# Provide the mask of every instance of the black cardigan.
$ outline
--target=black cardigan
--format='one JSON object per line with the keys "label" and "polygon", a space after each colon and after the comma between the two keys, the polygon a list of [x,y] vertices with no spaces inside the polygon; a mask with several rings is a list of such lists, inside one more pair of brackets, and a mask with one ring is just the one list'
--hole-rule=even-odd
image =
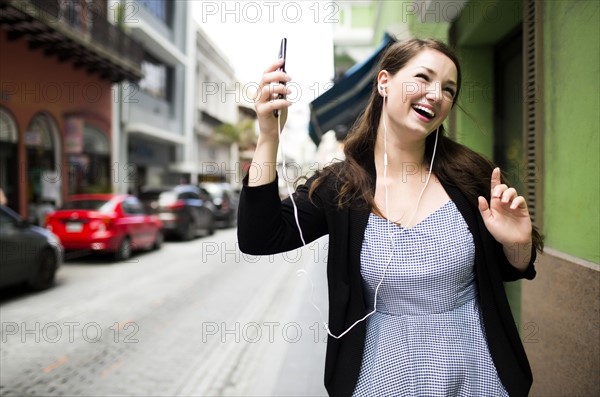
{"label": "black cardigan", "polygon": [[[351,206],[354,208],[338,209],[336,202],[336,181],[330,178],[316,189],[310,202],[308,198],[308,188],[315,177],[298,187],[294,195],[303,236],[307,244],[324,235],[329,234],[328,268],[329,328],[337,336],[372,309],[366,306],[360,270],[360,253],[370,210],[366,205]],[[488,232],[475,203],[470,203],[456,187],[444,184],[444,188],[463,216],[474,238],[475,250],[475,271],[483,322],[490,352],[500,378],[510,396],[527,396],[532,383],[532,373],[509,306],[502,281],[512,281],[522,278],[531,279],[535,277],[534,261],[536,253],[533,249],[531,263],[524,273],[510,265],[504,254],[502,247]],[[266,185],[248,188],[246,176],[240,198],[238,217],[238,242],[242,252],[254,255],[268,255],[296,249],[302,245],[295,221],[293,208],[290,198],[280,201],[276,181]],[[340,339],[328,338],[325,369],[325,386],[331,396],[351,396],[358,379],[362,359],[366,330],[364,320]],[[366,166],[371,176],[371,185],[374,192],[376,175],[374,163],[370,161]],[[482,192],[483,196],[489,198],[489,192]]]}

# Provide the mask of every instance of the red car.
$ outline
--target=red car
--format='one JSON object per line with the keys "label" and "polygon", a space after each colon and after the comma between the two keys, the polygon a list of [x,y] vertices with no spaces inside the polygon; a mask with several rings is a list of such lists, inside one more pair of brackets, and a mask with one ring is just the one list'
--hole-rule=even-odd
{"label": "red car", "polygon": [[146,249],[157,249],[161,247],[163,240],[162,222],[157,216],[146,214],[141,203],[135,196],[122,194],[83,194],[71,196],[60,209],[48,215],[45,227],[58,236],[65,250],[87,250],[114,253],[116,260],[125,260],[129,258],[133,250]]}

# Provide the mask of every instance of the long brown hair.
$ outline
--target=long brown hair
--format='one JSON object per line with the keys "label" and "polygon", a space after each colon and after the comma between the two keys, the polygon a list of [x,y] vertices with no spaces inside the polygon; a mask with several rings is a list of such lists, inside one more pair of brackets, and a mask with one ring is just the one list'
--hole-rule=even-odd
{"label": "long brown hair", "polygon": [[[343,208],[352,205],[366,205],[370,208],[378,210],[374,200],[374,191],[373,180],[364,166],[373,161],[376,138],[383,107],[383,97],[378,93],[376,81],[374,81],[367,107],[357,120],[345,139],[344,146],[345,161],[323,169],[312,184],[309,191],[309,196],[330,177],[334,176],[337,193],[337,206]],[[479,195],[490,199],[490,176],[494,167],[493,163],[481,155],[447,137],[443,125],[438,130],[438,142],[432,171],[442,183],[457,187],[476,207]],[[457,71],[457,87],[452,106],[456,104],[459,96],[462,78],[459,60],[452,49],[444,43],[433,39],[412,39],[401,42],[392,41],[380,58],[378,70],[385,70],[393,76],[408,63],[412,58],[425,49],[434,49],[445,55],[455,64]],[[425,159],[430,165],[436,134],[432,133],[426,138]],[[541,252],[543,245],[541,236],[534,226],[533,235],[533,245]]]}

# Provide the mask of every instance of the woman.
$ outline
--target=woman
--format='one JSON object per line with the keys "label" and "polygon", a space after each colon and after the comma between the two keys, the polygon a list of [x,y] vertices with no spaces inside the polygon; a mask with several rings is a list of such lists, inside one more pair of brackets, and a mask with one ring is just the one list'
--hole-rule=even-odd
{"label": "woman", "polygon": [[[531,371],[504,292],[503,281],[535,278],[534,259],[542,247],[541,237],[531,223],[525,199],[501,181],[500,170],[483,157],[444,136],[443,122],[458,99],[461,81],[459,62],[450,49],[438,41],[417,39],[391,44],[383,55],[369,103],[345,142],[345,160],[325,168],[297,189],[292,198],[278,201],[275,164],[279,135],[289,103],[277,95],[289,93],[282,83],[290,80],[285,73],[277,70],[282,61],[272,64],[263,75],[260,95],[256,103],[260,132],[256,151],[240,199],[238,233],[240,249],[248,254],[264,255],[290,250],[329,234],[328,270],[329,316],[325,384],[330,395],[459,396],[527,396],[532,380]],[[272,116],[275,109],[281,110],[281,121]]]}

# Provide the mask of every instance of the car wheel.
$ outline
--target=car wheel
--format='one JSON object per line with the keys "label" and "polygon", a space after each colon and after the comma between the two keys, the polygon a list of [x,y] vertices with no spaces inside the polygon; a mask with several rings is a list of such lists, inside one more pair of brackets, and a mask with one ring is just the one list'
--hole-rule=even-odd
{"label": "car wheel", "polygon": [[35,290],[42,290],[51,286],[54,282],[56,272],[58,265],[57,257],[51,248],[46,248],[41,253],[39,259],[37,268],[35,270],[36,272],[28,283],[30,287]]}
{"label": "car wheel", "polygon": [[187,223],[182,233],[181,238],[181,239],[185,241],[189,241],[195,238],[196,236],[196,229],[195,225],[193,221],[189,221],[191,222]]}
{"label": "car wheel", "polygon": [[122,261],[126,260],[130,258],[132,253],[132,248],[130,239],[126,235],[123,239],[116,252],[115,253],[115,259],[118,261]]}
{"label": "car wheel", "polygon": [[206,235],[208,236],[212,236],[215,232],[215,227],[216,229],[215,223],[214,216],[210,221],[206,229]]}
{"label": "car wheel", "polygon": [[152,249],[157,250],[161,248],[164,240],[164,236],[162,231],[158,229],[157,234]]}

